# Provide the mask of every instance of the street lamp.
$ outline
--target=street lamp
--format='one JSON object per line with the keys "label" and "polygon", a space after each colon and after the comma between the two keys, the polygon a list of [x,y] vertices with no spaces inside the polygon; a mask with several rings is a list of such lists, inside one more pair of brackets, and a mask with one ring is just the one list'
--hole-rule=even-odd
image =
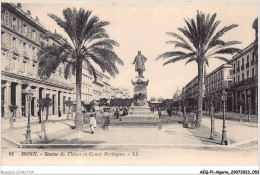
{"label": "street lamp", "polygon": [[247,100],[248,102],[248,122],[250,122],[250,112],[251,104],[251,100],[249,96]]}
{"label": "street lamp", "polygon": [[227,99],[227,93],[224,88],[221,96],[221,100],[223,101],[223,126],[222,135],[222,139],[221,144],[223,145],[225,145],[223,144],[228,145],[228,141],[226,136],[226,132],[225,117],[225,103]]}
{"label": "street lamp", "polygon": [[26,96],[28,103],[28,120],[26,134],[26,138],[25,143],[28,144],[32,144],[31,137],[30,122],[30,118],[31,112],[30,110],[32,97],[33,93],[30,91],[28,91],[24,93]]}

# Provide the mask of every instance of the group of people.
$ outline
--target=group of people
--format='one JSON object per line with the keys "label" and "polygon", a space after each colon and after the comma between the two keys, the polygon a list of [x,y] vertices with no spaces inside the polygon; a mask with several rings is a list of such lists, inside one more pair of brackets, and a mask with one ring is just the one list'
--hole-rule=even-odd
{"label": "group of people", "polygon": [[124,107],[125,108],[122,107],[120,108],[116,108],[114,112],[114,117],[117,119],[119,119],[120,116],[123,116],[128,115],[128,108]]}

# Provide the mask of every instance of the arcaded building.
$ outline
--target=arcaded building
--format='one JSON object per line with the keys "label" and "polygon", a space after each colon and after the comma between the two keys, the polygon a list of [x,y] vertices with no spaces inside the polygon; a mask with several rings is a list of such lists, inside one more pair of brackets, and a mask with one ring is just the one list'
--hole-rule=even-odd
{"label": "arcaded building", "polygon": [[233,92],[233,97],[232,110],[235,112],[239,112],[238,99],[242,99],[245,103],[245,105],[243,105],[242,112],[244,113],[248,113],[248,108],[250,105],[250,110],[252,114],[257,114],[258,106],[258,80],[257,71],[258,67],[257,64],[258,58],[253,54],[254,48],[252,43],[244,49],[243,50],[241,54],[237,54],[232,58],[233,72],[233,81],[231,87],[231,88]]}
{"label": "arcaded building", "polygon": [[10,3],[2,3],[2,9],[1,42],[1,106],[2,108],[1,117],[10,117],[9,105],[17,105],[18,107],[16,114],[17,117],[28,115],[29,109],[26,96],[26,92],[31,91],[33,94],[30,109],[31,116],[37,116],[39,108],[37,100],[48,96],[52,99],[53,105],[49,109],[49,115],[58,115],[58,109],[60,109],[61,113],[65,113],[66,111],[64,102],[73,96],[71,93],[74,88],[69,79],[65,81],[63,72],[64,68],[62,64],[52,75],[48,80],[39,77],[37,73],[38,69],[37,53],[41,46],[41,44],[51,44],[52,41],[42,39],[47,30],[40,24],[38,17],[34,19],[31,15],[30,11],[23,11],[20,3],[16,4]]}

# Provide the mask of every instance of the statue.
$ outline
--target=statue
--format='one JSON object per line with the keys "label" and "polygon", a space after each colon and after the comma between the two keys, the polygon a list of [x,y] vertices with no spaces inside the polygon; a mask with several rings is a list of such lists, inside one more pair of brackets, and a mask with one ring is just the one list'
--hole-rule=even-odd
{"label": "statue", "polygon": [[138,72],[138,76],[141,77],[145,78],[143,76],[143,71],[145,71],[144,61],[145,63],[147,60],[147,58],[142,55],[140,50],[139,52],[138,50],[138,54],[135,58],[133,64],[135,64],[135,71]]}

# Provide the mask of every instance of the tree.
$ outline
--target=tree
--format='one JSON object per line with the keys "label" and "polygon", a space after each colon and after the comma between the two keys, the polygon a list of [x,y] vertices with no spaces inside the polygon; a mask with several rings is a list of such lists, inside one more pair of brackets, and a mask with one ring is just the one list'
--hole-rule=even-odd
{"label": "tree", "polygon": [[187,60],[186,64],[194,61],[197,63],[198,75],[198,93],[199,95],[197,104],[196,127],[200,127],[201,119],[202,115],[202,111],[203,85],[203,77],[204,65],[209,63],[209,59],[215,58],[216,59],[231,63],[229,59],[224,56],[240,52],[240,49],[233,47],[233,45],[242,43],[238,41],[232,41],[224,42],[221,38],[226,32],[238,26],[237,24],[234,24],[227,26],[216,32],[216,29],[220,23],[220,20],[215,21],[216,13],[211,16],[210,14],[205,14],[201,12],[197,11],[196,19],[184,20],[187,26],[182,28],[177,28],[185,37],[185,38],[178,34],[177,33],[167,32],[167,34],[175,38],[175,40],[166,42],[169,44],[174,44],[176,48],[180,48],[181,50],[166,52],[158,56],[157,60],[161,58],[171,58],[163,64],[163,66],[167,65],[167,64],[182,60]]}
{"label": "tree", "polygon": [[9,105],[9,109],[11,113],[10,122],[10,127],[13,128],[14,126],[13,125],[14,119],[16,115],[16,110],[17,112],[18,106],[16,105]]}
{"label": "tree", "polygon": [[75,127],[77,128],[81,127],[82,121],[81,101],[82,69],[83,63],[85,64],[89,73],[96,79],[96,69],[94,64],[101,68],[102,71],[109,73],[112,77],[119,73],[116,63],[123,65],[122,61],[113,50],[114,46],[120,46],[117,42],[109,38],[109,36],[106,32],[105,27],[111,24],[107,21],[102,21],[96,16],[91,16],[92,11],[87,11],[82,8],[78,10],[75,8],[67,8],[63,10],[63,19],[53,14],[48,14],[65,32],[69,36],[69,41],[59,34],[48,32],[45,37],[47,39],[52,39],[59,44],[47,45],[42,47],[38,54],[39,59],[38,63],[39,65],[38,74],[42,77],[49,77],[57,68],[61,64],[65,64],[64,77],[67,78],[72,74],[76,76],[76,110]]}
{"label": "tree", "polygon": [[99,106],[107,106],[108,104],[108,99],[106,98],[100,98],[99,101]]}
{"label": "tree", "polygon": [[40,113],[41,119],[41,137],[42,139],[46,139],[47,138],[46,133],[46,122],[48,119],[48,110],[49,108],[52,104],[52,100],[47,96],[46,98],[42,98],[38,100],[38,103],[41,114],[42,112],[43,114],[45,108],[46,113],[46,118],[44,122],[43,117],[42,113],[41,115]]}
{"label": "tree", "polygon": [[206,95],[205,99],[207,104],[209,105],[206,105],[210,108],[209,113],[210,111],[211,121],[211,128],[210,139],[213,140],[215,139],[216,134],[214,122],[214,107],[215,107],[218,102],[219,104],[220,99],[220,95],[218,95],[214,93],[215,94],[210,94]]}
{"label": "tree", "polygon": [[65,104],[69,109],[67,112],[67,121],[69,118],[70,113],[71,115],[71,106],[73,106],[73,103],[70,99],[64,102]]}

